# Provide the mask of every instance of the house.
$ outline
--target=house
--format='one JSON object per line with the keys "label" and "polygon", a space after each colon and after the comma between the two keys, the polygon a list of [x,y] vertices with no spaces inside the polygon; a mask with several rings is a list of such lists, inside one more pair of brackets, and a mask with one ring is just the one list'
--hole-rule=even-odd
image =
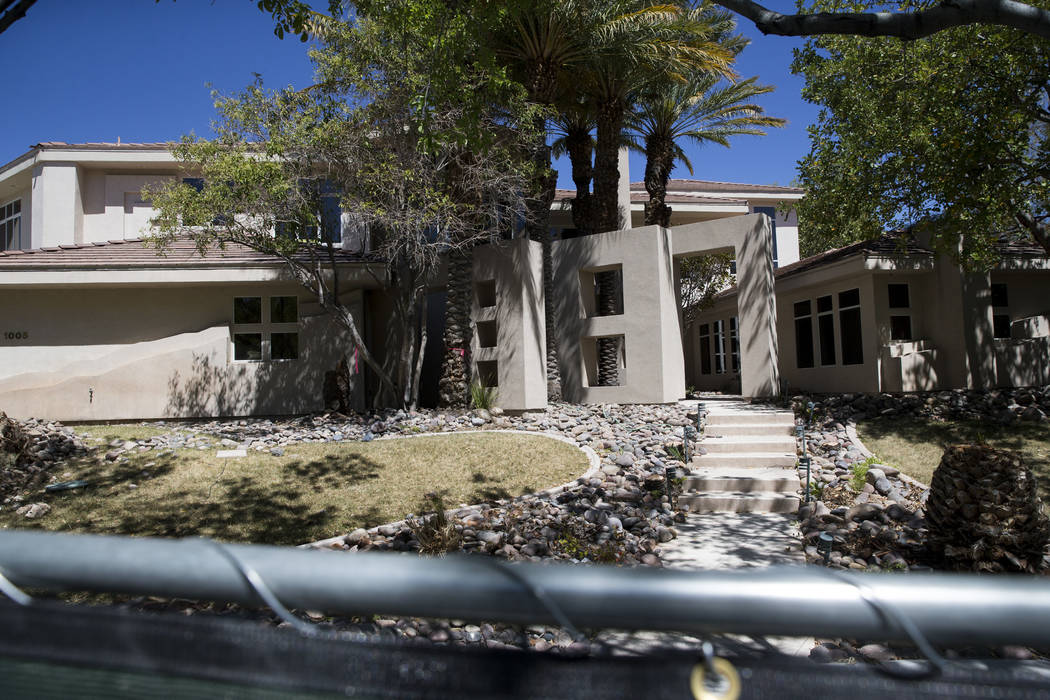
{"label": "house", "polygon": [[[965,272],[947,256],[933,252],[928,246],[897,234],[834,249],[779,268],[775,274],[777,336],[779,343],[779,375],[786,389],[822,392],[899,392],[1050,384],[1050,259],[1041,247],[1016,243],[1002,245],[1002,262],[988,273]],[[685,331],[688,382],[700,390],[739,391],[741,338],[737,330],[738,289],[724,291]]]}

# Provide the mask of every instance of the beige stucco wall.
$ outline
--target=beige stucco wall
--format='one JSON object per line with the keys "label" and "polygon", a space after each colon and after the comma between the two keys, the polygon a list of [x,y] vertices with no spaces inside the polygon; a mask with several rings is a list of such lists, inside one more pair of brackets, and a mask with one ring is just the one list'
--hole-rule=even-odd
{"label": "beige stucco wall", "polygon": [[[542,247],[539,242],[520,239],[478,247],[473,254],[472,342],[471,346],[472,376],[479,377],[478,362],[496,362],[498,381],[497,405],[507,410],[517,411],[544,409],[547,404],[547,388],[545,354],[546,345],[542,261]],[[479,294],[479,285],[495,283],[495,305],[482,306],[483,294]],[[496,329],[495,346],[482,348],[481,341],[494,324]],[[486,332],[479,332],[479,323]]]}
{"label": "beige stucco wall", "polygon": [[[188,416],[298,413],[322,409],[323,372],[333,369],[349,346],[340,328],[295,284],[165,288],[30,290],[6,292],[13,302],[0,316],[0,327],[22,332],[24,338],[13,341],[0,332],[0,409],[19,417],[35,416],[65,420],[94,420]],[[299,360],[264,362],[233,362],[230,332],[233,297],[292,295],[299,296]]]}

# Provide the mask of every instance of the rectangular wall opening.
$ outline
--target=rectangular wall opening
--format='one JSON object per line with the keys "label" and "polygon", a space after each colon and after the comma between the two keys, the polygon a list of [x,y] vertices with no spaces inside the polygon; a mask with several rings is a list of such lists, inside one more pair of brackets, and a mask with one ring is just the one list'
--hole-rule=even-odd
{"label": "rectangular wall opening", "polygon": [[619,334],[614,336],[586,337],[581,339],[581,355],[584,365],[583,377],[588,387],[609,386],[623,386],[626,382],[626,354],[624,336]]}
{"label": "rectangular wall opening", "polygon": [[583,305],[586,317],[622,315],[624,310],[622,264],[617,266],[595,270],[580,270],[580,279]]}
{"label": "rectangular wall opening", "polygon": [[496,283],[494,279],[477,282],[475,286],[478,306],[482,308],[495,307],[497,303]]}
{"label": "rectangular wall opening", "polygon": [[493,359],[488,361],[477,361],[477,379],[483,387],[499,387],[498,374],[498,362]]}
{"label": "rectangular wall opening", "polygon": [[491,348],[497,346],[498,338],[498,329],[496,319],[489,321],[480,321],[476,323],[476,329],[479,348]]}

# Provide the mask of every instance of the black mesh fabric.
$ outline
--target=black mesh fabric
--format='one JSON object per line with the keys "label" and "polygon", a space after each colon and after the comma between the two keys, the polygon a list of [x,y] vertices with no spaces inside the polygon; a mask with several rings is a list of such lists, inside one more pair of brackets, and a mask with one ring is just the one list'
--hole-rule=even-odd
{"label": "black mesh fabric", "polygon": [[[690,698],[688,679],[696,658],[677,652],[648,657],[566,658],[548,654],[425,646],[367,644],[339,639],[306,638],[291,629],[277,629],[256,622],[207,617],[135,613],[120,609],[79,607],[45,603],[26,608],[0,603],[0,697],[7,698],[240,698],[244,697],[465,698],[676,698]],[[948,675],[929,681],[893,680],[864,665],[816,665],[804,659],[771,657],[734,660],[743,682],[742,698],[805,699],[843,697],[858,700],[892,697],[925,698],[1046,698],[1050,692],[1050,675],[1039,666],[1006,661],[993,666],[954,666]]]}

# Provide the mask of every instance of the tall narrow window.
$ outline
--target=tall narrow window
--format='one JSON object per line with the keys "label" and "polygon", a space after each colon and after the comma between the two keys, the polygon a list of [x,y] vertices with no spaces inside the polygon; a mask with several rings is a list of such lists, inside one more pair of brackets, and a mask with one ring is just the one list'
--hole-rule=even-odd
{"label": "tall narrow window", "polygon": [[303,240],[338,243],[342,242],[342,213],[340,205],[340,196],[334,185],[328,181],[301,180],[299,185],[305,201],[304,209],[294,216],[295,221],[279,221],[276,225],[276,236],[295,238]]}
{"label": "tall narrow window", "polygon": [[711,363],[711,349],[710,326],[706,323],[700,325],[699,331],[701,375],[710,375],[712,370]]}
{"label": "tall narrow window", "polygon": [[993,283],[991,286],[991,296],[993,311],[993,334],[995,338],[1011,338],[1011,319],[1009,311],[1009,302],[1007,285],[1003,283]]}
{"label": "tall narrow window", "polygon": [[838,293],[840,333],[840,339],[842,351],[842,365],[864,364],[859,289],[853,289]]}
{"label": "tall narrow window", "polygon": [[890,315],[890,339],[903,341],[912,339],[912,329],[910,309],[910,297],[908,284],[887,284],[888,307],[896,312]]}
{"label": "tall narrow window", "polygon": [[822,366],[836,365],[835,330],[832,295],[817,298],[816,302],[818,315],[818,325],[820,349],[820,362]]}
{"label": "tall narrow window", "polygon": [[721,320],[714,321],[714,355],[715,373],[720,374],[725,373],[726,369],[725,334],[725,322]]}
{"label": "tall narrow window", "polygon": [[766,214],[770,220],[770,230],[772,249],[773,265],[774,269],[778,267],[778,248],[776,232],[776,207],[761,207],[757,206],[753,208],[754,213],[761,214]]}
{"label": "tall narrow window", "polygon": [[20,250],[23,246],[21,235],[21,200],[17,199],[0,207],[0,250]]}
{"label": "tall narrow window", "polygon": [[801,368],[812,368],[814,364],[814,353],[812,311],[810,300],[795,302],[794,306],[796,353],[796,367]]}
{"label": "tall narrow window", "polygon": [[738,336],[738,318],[735,316],[730,318],[729,322],[730,332],[730,351],[731,369],[733,373],[739,373],[740,369],[739,339]]}

